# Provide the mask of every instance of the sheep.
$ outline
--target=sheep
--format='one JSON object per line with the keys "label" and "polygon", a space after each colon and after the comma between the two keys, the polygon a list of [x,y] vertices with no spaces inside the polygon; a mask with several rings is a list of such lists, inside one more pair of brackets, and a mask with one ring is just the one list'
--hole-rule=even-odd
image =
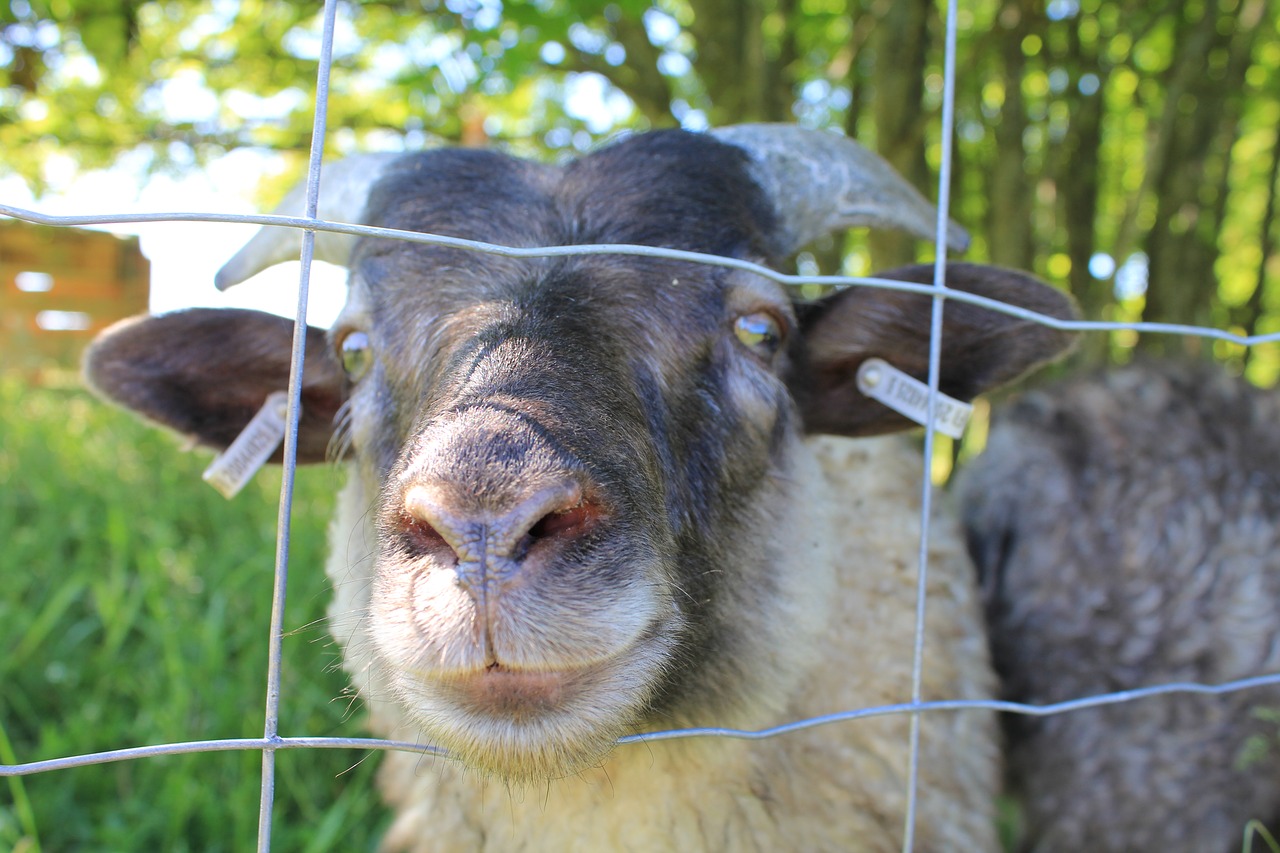
{"label": "sheep", "polygon": [[[1280,670],[1280,439],[1280,395],[1257,389],[1211,365],[1152,362],[1080,377],[1025,395],[996,415],[986,451],[965,471],[956,491],[967,539],[980,575],[997,669],[1006,699],[1041,704],[1171,682],[1219,683]],[[1280,690],[1267,688],[1216,696],[1173,694],[1040,718],[1010,715],[1005,721],[1010,789],[1022,802],[1026,833],[1020,849],[1030,851],[1238,851],[1246,822],[1259,818],[1275,829],[1280,818],[1280,778],[1270,754],[1260,766],[1242,766],[1246,744],[1254,735],[1274,744],[1276,727],[1253,714],[1255,708],[1280,707]]]}
{"label": "sheep", "polygon": [[[745,269],[623,254],[513,259],[447,246],[370,238],[330,242],[329,257],[350,265],[349,301],[331,331],[308,329],[298,453],[303,463],[341,456],[350,469],[331,531],[332,629],[377,735],[443,746],[448,759],[394,751],[383,760],[380,789],[397,814],[384,842],[388,850],[900,850],[907,808],[909,718],[897,715],[813,729],[759,742],[709,737],[616,746],[624,734],[697,725],[754,729],[828,712],[909,701],[919,536],[920,452],[890,436],[909,422],[856,392],[857,366],[876,355],[920,377],[927,371],[930,297],[891,289],[853,287],[811,304],[792,299],[778,283]],[[703,134],[667,130],[631,136],[562,166],[541,165],[485,150],[444,149],[327,166],[324,197],[346,197],[347,207],[321,216],[515,246],[627,243],[687,250],[776,265],[821,234],[868,223],[933,235],[934,208],[878,158],[844,137],[787,126],[740,126]],[[105,332],[86,355],[87,379],[103,396],[211,447],[224,447],[287,376],[290,323],[249,311],[199,309],[131,321]],[[975,711],[921,716],[918,850],[994,850],[993,803],[999,776],[994,717]],[[995,690],[971,571],[954,520],[932,527],[924,699],[985,699]],[[1070,335],[954,300],[944,314],[942,390],[965,400],[1057,356]],[[948,285],[1064,318],[1073,311],[1068,298],[1019,272],[962,264],[949,267]],[[224,287],[287,254],[297,234],[267,228],[219,273]],[[885,273],[902,282],[931,283],[932,265]]]}

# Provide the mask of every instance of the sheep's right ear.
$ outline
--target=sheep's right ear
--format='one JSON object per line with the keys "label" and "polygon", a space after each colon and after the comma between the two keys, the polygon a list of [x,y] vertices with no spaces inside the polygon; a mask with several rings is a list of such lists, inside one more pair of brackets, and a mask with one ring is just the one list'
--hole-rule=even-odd
{"label": "sheep's right ear", "polygon": [[[256,310],[198,308],[155,316],[133,318],[114,325],[99,336],[85,353],[84,372],[89,385],[100,395],[152,421],[195,439],[199,444],[225,450],[260,409],[269,394],[288,389],[293,327],[292,321]],[[308,326],[298,441],[298,463],[324,462],[336,416],[346,396],[346,377],[329,350],[324,331]],[[279,450],[271,461],[280,462]]]}

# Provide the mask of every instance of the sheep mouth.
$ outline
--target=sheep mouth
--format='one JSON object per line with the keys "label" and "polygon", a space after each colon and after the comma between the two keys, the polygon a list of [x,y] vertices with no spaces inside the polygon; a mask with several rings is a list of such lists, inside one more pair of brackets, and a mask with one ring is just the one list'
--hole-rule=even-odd
{"label": "sheep mouth", "polygon": [[661,622],[654,622],[628,646],[606,657],[592,661],[556,667],[532,667],[493,662],[480,669],[433,679],[444,698],[460,710],[517,725],[564,714],[594,716],[588,709],[621,702],[635,710],[636,693],[647,699],[651,681],[660,677],[665,668],[660,662],[669,652],[669,641]]}
{"label": "sheep mouth", "polygon": [[616,739],[639,726],[670,663],[675,631],[669,620],[656,620],[633,642],[615,654],[595,660],[549,666],[533,666],[502,662],[449,673],[401,672],[397,679],[401,701],[428,737],[470,768],[518,783],[561,778],[598,763],[616,744]]}
{"label": "sheep mouth", "polygon": [[449,679],[445,686],[455,704],[470,711],[515,721],[561,710],[575,698],[592,678],[598,667],[592,666],[570,671],[558,670],[524,670],[497,664],[492,664],[484,669],[474,673]]}

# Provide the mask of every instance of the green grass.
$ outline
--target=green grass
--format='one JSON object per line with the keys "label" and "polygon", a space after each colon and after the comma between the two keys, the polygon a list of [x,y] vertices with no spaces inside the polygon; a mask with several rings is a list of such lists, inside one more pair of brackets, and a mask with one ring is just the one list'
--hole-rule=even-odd
{"label": "green grass", "polygon": [[1255,847],[1254,842],[1256,837],[1263,846],[1262,849],[1275,853],[1280,853],[1280,844],[1261,822],[1255,820],[1249,822],[1245,827],[1242,845],[1242,853],[1253,853]]}
{"label": "green grass", "polygon": [[[0,763],[24,762],[132,746],[201,739],[261,737],[279,471],[264,472],[234,501],[227,502],[199,479],[208,454],[180,452],[177,442],[75,389],[30,388],[0,375]],[[238,851],[253,849],[257,828],[261,757],[253,750],[154,758],[0,780],[0,850]],[[342,697],[347,683],[322,620],[329,590],[323,573],[324,529],[340,474],[331,468],[301,470],[295,500],[280,732],[286,736],[360,736],[359,719]],[[303,750],[278,753],[273,851],[371,850],[386,821],[372,778],[378,757],[347,750]]]}

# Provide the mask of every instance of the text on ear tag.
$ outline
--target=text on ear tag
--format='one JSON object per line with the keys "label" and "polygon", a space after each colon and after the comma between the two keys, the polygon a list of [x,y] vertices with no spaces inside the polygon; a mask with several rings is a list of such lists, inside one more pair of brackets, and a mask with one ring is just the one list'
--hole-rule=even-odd
{"label": "text on ear tag", "polygon": [[231,444],[213,460],[203,473],[202,478],[228,499],[234,497],[275,452],[285,437],[288,399],[286,392],[280,391],[269,395],[261,408]]}
{"label": "text on ear tag", "polygon": [[[857,385],[861,393],[885,405],[921,425],[926,425],[928,409],[929,386],[881,359],[871,358],[862,363],[857,374]],[[939,392],[936,399],[934,429],[957,440],[961,437],[972,411],[972,406]]]}

